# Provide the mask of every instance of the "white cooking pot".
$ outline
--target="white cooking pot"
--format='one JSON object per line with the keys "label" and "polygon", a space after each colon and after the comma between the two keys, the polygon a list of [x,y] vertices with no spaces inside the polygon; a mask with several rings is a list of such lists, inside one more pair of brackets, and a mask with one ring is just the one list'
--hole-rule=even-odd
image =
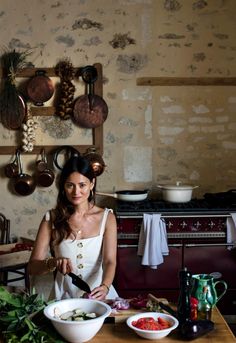
{"label": "white cooking pot", "polygon": [[157,187],[161,189],[162,190],[162,194],[163,200],[174,203],[182,203],[190,201],[192,197],[192,193],[193,189],[197,188],[199,186],[184,185],[179,181],[177,181],[175,185],[158,185]]}

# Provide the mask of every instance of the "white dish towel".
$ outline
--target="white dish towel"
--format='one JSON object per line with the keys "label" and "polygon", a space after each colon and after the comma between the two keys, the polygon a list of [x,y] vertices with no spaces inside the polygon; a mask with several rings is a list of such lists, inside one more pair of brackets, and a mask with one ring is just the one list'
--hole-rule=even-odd
{"label": "white dish towel", "polygon": [[[231,217],[228,217],[227,220],[227,224],[226,222],[227,228],[227,243],[231,244],[231,243],[235,245],[236,247],[236,213],[230,213]],[[227,248],[230,250],[234,247],[230,246]]]}
{"label": "white dish towel", "polygon": [[153,269],[157,269],[157,266],[164,262],[163,256],[169,255],[169,250],[167,242],[167,237],[166,226],[165,222],[161,218],[161,214],[148,214],[144,213],[143,220],[140,232],[138,246],[138,255],[142,257],[142,265],[146,265]]}

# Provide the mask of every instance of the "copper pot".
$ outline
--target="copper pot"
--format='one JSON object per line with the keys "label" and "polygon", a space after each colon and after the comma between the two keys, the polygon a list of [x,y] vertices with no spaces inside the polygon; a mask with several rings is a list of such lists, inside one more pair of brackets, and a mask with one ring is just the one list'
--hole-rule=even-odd
{"label": "copper pot", "polygon": [[42,149],[41,154],[41,159],[36,162],[36,166],[38,171],[40,172],[44,171],[47,167],[47,162],[45,154],[45,149]]}
{"label": "copper pot", "polygon": [[10,163],[6,165],[4,170],[5,174],[8,178],[12,178],[16,177],[19,173],[18,157],[18,153],[19,153],[17,149],[15,156],[15,159]]}
{"label": "copper pot", "polygon": [[46,72],[43,70],[38,70],[35,72],[35,76],[32,77],[29,81],[27,85],[27,93],[30,99],[36,106],[42,106],[44,102],[48,101],[52,96],[54,92],[54,86],[52,80],[48,77],[46,76]]}
{"label": "copper pot", "polygon": [[44,187],[48,187],[52,185],[54,181],[55,177],[54,173],[48,166],[45,150],[43,149],[41,153],[42,159],[43,160],[38,161],[37,168],[39,172],[38,171],[37,177],[37,181],[38,185]]}
{"label": "copper pot", "polygon": [[25,196],[29,195],[33,193],[36,187],[36,184],[34,179],[31,175],[24,173],[23,174],[22,167],[20,156],[20,151],[17,156],[19,168],[19,173],[17,177],[15,179],[14,188],[17,194],[18,193],[20,195]]}
{"label": "copper pot", "polygon": [[52,185],[54,181],[55,177],[54,173],[51,169],[47,168],[44,171],[40,172],[37,176],[37,181],[40,186],[44,187],[48,187]]}
{"label": "copper pot", "polygon": [[99,96],[94,94],[94,83],[97,78],[97,69],[93,66],[87,66],[82,69],[82,78],[86,85],[86,94],[81,96],[75,101],[73,115],[73,119],[74,123],[82,127],[87,128],[95,128],[101,126],[107,118],[108,112],[108,107],[106,103],[103,98]]}
{"label": "copper pot", "polygon": [[100,175],[104,172],[105,166],[104,160],[103,160],[102,156],[97,153],[96,152],[96,148],[95,148],[91,147],[93,148],[88,148],[86,153],[83,155],[89,160],[94,172],[95,176],[99,176]]}

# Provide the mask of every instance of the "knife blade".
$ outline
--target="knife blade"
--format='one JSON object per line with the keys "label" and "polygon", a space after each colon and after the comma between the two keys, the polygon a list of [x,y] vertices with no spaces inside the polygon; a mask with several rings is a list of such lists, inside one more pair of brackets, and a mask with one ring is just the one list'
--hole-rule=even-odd
{"label": "knife blade", "polygon": [[91,293],[91,291],[89,285],[83,280],[78,276],[71,272],[67,274],[72,278],[72,283],[79,288],[87,293]]}

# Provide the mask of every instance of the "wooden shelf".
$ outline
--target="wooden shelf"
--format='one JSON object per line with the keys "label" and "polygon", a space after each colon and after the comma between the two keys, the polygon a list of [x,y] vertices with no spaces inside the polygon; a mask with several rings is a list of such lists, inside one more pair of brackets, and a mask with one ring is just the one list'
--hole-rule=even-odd
{"label": "wooden shelf", "polygon": [[[27,68],[21,69],[17,72],[16,77],[30,78],[31,77],[35,76],[35,71],[40,70],[41,70],[45,71],[47,76],[50,77],[58,77],[55,72],[55,68],[43,68],[45,67],[39,68],[35,68],[31,67],[33,68]],[[76,68],[74,68],[74,69],[76,76],[80,76],[82,68],[80,67]],[[1,67],[0,69],[0,77],[1,79],[4,75],[4,71]],[[96,67],[101,64],[99,64],[98,63],[93,65],[96,66]]]}
{"label": "wooden shelf", "polygon": [[[92,129],[92,145],[73,145],[74,148],[78,149],[81,153],[85,152],[88,148],[92,147],[96,148],[97,152],[102,155],[103,153],[103,125],[99,126],[99,127]],[[55,68],[26,68],[21,70],[17,73],[17,77],[22,77],[27,78],[35,76],[35,70],[44,70],[48,77],[56,77]],[[32,106],[31,111],[32,115],[37,116],[51,116],[55,115],[56,111],[54,106],[48,106],[50,107],[42,106]],[[95,63],[94,66],[96,67],[98,75],[96,82],[94,84],[94,93],[102,97],[103,95],[103,80],[102,65],[99,63]],[[46,153],[51,153],[59,146],[51,145],[52,146],[44,145],[35,145],[32,152],[22,152],[22,154],[37,154],[41,152],[42,148],[44,148]],[[11,155],[15,154],[16,149],[21,147],[12,145],[13,146],[0,146],[0,154]],[[81,74],[81,67],[79,68],[74,68],[76,76],[78,78]],[[0,78],[2,78],[5,72],[0,68]]]}
{"label": "wooden shelf", "polygon": [[[34,146],[34,148],[33,152],[25,152],[21,151],[21,154],[35,154],[37,155],[41,153],[42,152],[42,148],[44,149],[46,154],[53,154],[57,148],[61,147],[60,146],[48,145],[44,145],[42,146]],[[97,149],[95,150],[101,154],[100,147],[95,145],[70,145],[72,144],[68,145],[75,148],[75,149],[79,150],[80,153],[85,153],[87,149],[93,147]],[[14,155],[17,148],[19,148],[19,146],[1,146],[0,149],[0,154],[2,155],[6,155],[10,154]]]}
{"label": "wooden shelf", "polygon": [[137,78],[136,83],[138,86],[236,86],[236,77],[139,77],[141,78]]}

